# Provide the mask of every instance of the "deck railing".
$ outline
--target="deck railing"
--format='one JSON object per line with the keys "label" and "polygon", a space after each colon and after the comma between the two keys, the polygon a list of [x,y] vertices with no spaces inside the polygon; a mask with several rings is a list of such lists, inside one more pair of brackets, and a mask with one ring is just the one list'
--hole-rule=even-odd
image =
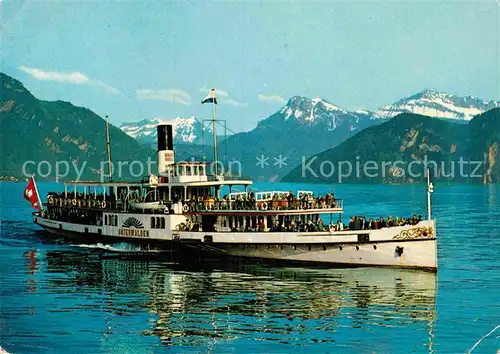
{"label": "deck railing", "polygon": [[[199,212],[222,211],[266,211],[270,210],[279,211],[284,210],[334,209],[343,209],[343,199],[337,199],[326,202],[315,199],[303,201],[304,200],[295,200],[289,201],[285,199],[279,200],[264,201],[260,200],[221,200],[210,199],[201,201],[193,200],[181,201],[183,208],[183,212]],[[54,195],[42,205],[53,207],[114,211],[123,209],[123,201],[112,199],[103,200],[103,197],[95,199],[91,197],[83,198],[66,198]],[[165,202],[165,206],[168,207],[173,203]]]}
{"label": "deck railing", "polygon": [[320,203],[316,200],[304,202],[299,200],[292,201],[290,202],[286,200],[264,201],[236,201],[224,200],[220,201],[216,200],[196,201],[187,201],[183,202],[184,212],[199,212],[222,211],[262,211],[273,210],[278,211],[283,210],[298,210],[321,209],[343,209],[343,199],[336,199],[330,203]]}

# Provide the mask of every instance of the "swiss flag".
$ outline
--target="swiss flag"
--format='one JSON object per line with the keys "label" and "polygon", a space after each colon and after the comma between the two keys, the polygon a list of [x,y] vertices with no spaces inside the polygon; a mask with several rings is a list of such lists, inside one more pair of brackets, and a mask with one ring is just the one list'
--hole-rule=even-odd
{"label": "swiss flag", "polygon": [[42,208],[39,202],[39,198],[35,182],[34,177],[31,177],[27,186],[24,192],[24,199],[28,200],[36,210],[42,210]]}

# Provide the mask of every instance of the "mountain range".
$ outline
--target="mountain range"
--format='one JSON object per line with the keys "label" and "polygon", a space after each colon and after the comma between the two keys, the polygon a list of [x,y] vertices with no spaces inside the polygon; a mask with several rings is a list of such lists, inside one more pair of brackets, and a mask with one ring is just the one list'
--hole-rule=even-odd
{"label": "mountain range", "polygon": [[402,113],[411,113],[441,118],[447,118],[468,121],[475,116],[492,109],[500,107],[500,101],[484,100],[471,96],[463,97],[445,93],[429,90],[425,90],[421,92],[388,105],[382,105],[376,113],[379,117],[393,117]]}
{"label": "mountain range", "polygon": [[[380,124],[402,113],[417,113],[455,122],[467,123],[473,116],[500,106],[500,102],[483,100],[472,96],[465,97],[429,90],[425,90],[414,95],[380,107],[377,111],[363,110],[348,110],[321,98],[309,98],[301,96],[295,96],[289,99],[286,104],[273,114],[259,122],[256,128],[248,132],[234,134],[228,137],[226,141],[221,143],[219,158],[228,161],[236,161],[241,164],[243,174],[258,180],[277,180],[283,177],[305,158],[334,147],[368,127]],[[182,138],[175,140],[182,144],[199,144],[200,131],[195,123],[176,123],[198,121],[196,118],[177,118],[172,121],[179,137],[197,137],[193,139]],[[154,137],[155,132],[150,130],[157,121],[142,121],[135,124],[129,123],[122,125],[121,129],[141,141],[151,143],[151,140],[144,139],[141,132],[146,132],[148,138]],[[209,149],[198,149],[198,155],[202,154],[208,161],[213,160]],[[224,151],[230,152],[224,157]]]}
{"label": "mountain range", "polygon": [[[367,132],[374,131],[384,138],[384,143],[400,139],[402,132],[395,128],[386,135],[376,128],[388,127],[388,123],[405,126],[405,120],[414,121],[413,115],[399,115],[391,120],[392,116],[409,107],[428,107],[427,112],[447,111],[449,116],[436,114],[444,123],[467,122],[469,116],[492,107],[500,106],[499,102],[460,97],[426,90],[418,94],[382,107],[376,112],[365,110],[350,111],[320,98],[292,97],[276,112],[259,122],[256,128],[248,132],[234,134],[218,141],[219,160],[232,163],[239,170],[230,172],[250,177],[255,180],[276,181],[286,175],[305,158],[309,158],[348,142],[357,142],[350,149],[383,150],[383,146],[358,138]],[[101,175],[100,164],[107,159],[106,152],[105,123],[103,119],[88,109],[60,101],[50,102],[37,99],[19,81],[1,73],[0,114],[0,137],[2,142],[0,178],[23,178],[22,165],[27,160],[56,162],[61,160],[77,164],[87,162],[86,178],[97,179]],[[144,161],[150,157],[155,161],[155,146],[156,124],[169,121],[175,125],[175,145],[177,161],[193,158],[212,161],[211,138],[203,145],[203,119],[196,117],[170,119],[159,118],[147,119],[133,123],[124,123],[119,129],[111,125],[111,147],[113,160],[135,160]],[[479,143],[486,143],[485,130],[477,128],[475,133],[480,139],[477,144],[477,153],[488,153],[495,162],[496,146],[491,144],[479,147]],[[461,128],[450,128],[458,146],[462,143]],[[474,118],[467,126],[480,126]],[[494,131],[495,119],[487,125]],[[437,135],[447,134],[439,127]],[[493,167],[491,180],[495,180],[495,167]],[[424,116],[419,116],[421,120],[435,120]],[[438,107],[439,102],[447,104]],[[490,138],[497,142],[497,136]]]}
{"label": "mountain range", "polygon": [[244,175],[248,175],[258,180],[278,180],[283,176],[294,166],[301,161],[302,156],[308,156],[337,145],[363,129],[372,125],[382,123],[384,119],[376,119],[365,111],[352,112],[318,98],[312,99],[300,96],[294,96],[278,111],[267,118],[259,122],[256,128],[249,132],[235,134],[227,138],[223,145],[228,153],[228,160],[241,162]]}
{"label": "mountain range", "polygon": [[128,122],[120,125],[120,129],[124,132],[138,141],[142,143],[151,145],[155,143],[157,138],[157,134],[156,125],[163,123],[168,123],[173,125],[174,143],[181,143],[202,144],[202,138],[203,126],[199,119],[192,117],[185,118],[181,117],[177,117],[173,119],[164,119],[156,117],[151,119],[145,119],[135,122]]}
{"label": "mountain range", "polygon": [[287,182],[330,183],[408,183],[423,182],[425,178],[425,168],[429,166],[433,179],[472,183],[496,183],[500,181],[499,150],[500,138],[500,108],[496,108],[474,117],[468,124],[460,124],[454,121],[438,119],[409,113],[403,113],[380,125],[367,128],[355,136],[336,147],[317,154],[304,161],[282,179]]}
{"label": "mountain range", "polygon": [[[409,97],[401,99],[391,104],[382,105],[378,110],[374,111],[360,109],[349,111],[320,98],[311,99],[299,96],[292,97],[278,112],[284,116],[284,121],[301,121],[310,126],[317,124],[325,126],[327,130],[334,130],[339,124],[343,124],[346,117],[353,131],[358,129],[358,123],[367,119],[391,118],[402,113],[411,113],[435,117],[469,121],[475,116],[491,109],[500,107],[500,101],[484,100],[471,96],[464,97],[431,90],[425,90]],[[144,119],[139,121],[123,123],[120,129],[140,142],[147,144],[154,144],[156,140],[156,125],[160,123],[171,123],[174,127],[174,139],[176,143],[185,144],[210,144],[209,138],[203,143],[203,125],[199,117],[176,117],[172,119],[154,117],[150,119]],[[205,129],[205,134],[210,135],[210,128],[208,125]],[[365,126],[362,122],[361,127]]]}

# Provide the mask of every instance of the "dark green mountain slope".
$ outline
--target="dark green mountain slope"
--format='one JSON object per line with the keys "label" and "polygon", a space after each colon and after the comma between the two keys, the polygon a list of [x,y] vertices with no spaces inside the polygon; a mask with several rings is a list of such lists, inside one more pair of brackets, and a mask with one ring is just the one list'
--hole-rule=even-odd
{"label": "dark green mountain slope", "polygon": [[469,154],[472,160],[484,161],[481,171],[484,183],[500,183],[500,163],[499,159],[500,155],[500,107],[484,113],[474,118],[470,123],[470,135]]}
{"label": "dark green mountain slope", "polygon": [[476,117],[468,124],[458,124],[451,122],[413,114],[402,114],[383,124],[367,128],[338,146],[320,153],[305,161],[284,177],[283,181],[292,182],[331,183],[347,182],[374,183],[405,183],[422,182],[424,178],[423,173],[426,166],[430,167],[432,175],[439,180],[450,180],[456,182],[478,183],[498,181],[499,171],[498,160],[500,109],[494,109]]}
{"label": "dark green mountain slope", "polygon": [[[60,101],[50,102],[38,100],[18,81],[0,72],[1,89],[0,96],[0,139],[1,143],[0,156],[0,175],[4,178],[11,177],[21,179],[26,177],[23,172],[22,167],[27,161],[35,161],[25,166],[27,174],[36,173],[38,176],[48,174],[47,179],[55,179],[55,165],[58,161],[63,173],[65,169],[63,165],[66,161],[71,168],[66,179],[76,178],[75,165],[79,170],[84,166],[82,178],[98,180],[100,176],[101,161],[107,161],[105,130],[105,121],[94,113],[86,108],[77,107],[67,102]],[[154,150],[143,146],[114,126],[110,126],[110,133],[112,145],[112,158],[116,164],[120,161],[138,161],[145,162],[151,156],[155,162]],[[129,168],[123,165],[122,172],[122,178],[130,177]],[[41,164],[37,174],[36,167],[41,161],[48,161]],[[136,170],[132,173],[138,173],[140,170],[136,164]],[[49,175],[49,165],[52,170]],[[114,178],[119,180],[119,175]]]}

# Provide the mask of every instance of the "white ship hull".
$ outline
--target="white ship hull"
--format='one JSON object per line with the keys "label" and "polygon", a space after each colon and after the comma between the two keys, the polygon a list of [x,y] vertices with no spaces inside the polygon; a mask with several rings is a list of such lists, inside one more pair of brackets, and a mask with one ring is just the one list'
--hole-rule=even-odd
{"label": "white ship hull", "polygon": [[[431,240],[420,240],[404,242],[397,241],[393,242],[358,243],[344,244],[306,245],[295,246],[289,245],[221,245],[216,244],[199,248],[204,250],[222,255],[237,257],[248,257],[252,258],[299,262],[352,266],[385,266],[407,268],[422,268],[430,270],[436,270],[436,239]],[[396,247],[403,247],[403,253],[400,257],[395,251]]]}
{"label": "white ship hull", "polygon": [[[127,214],[117,214],[119,226],[99,226],[78,224],[45,219],[35,214],[34,221],[46,230],[60,236],[83,236],[90,242],[101,242],[105,240],[112,242],[127,242],[150,245],[169,250],[173,248],[202,252],[220,256],[240,257],[310,263],[352,266],[383,266],[437,270],[437,246],[435,221],[423,221],[414,226],[390,227],[374,230],[331,232],[193,232],[172,230],[185,218],[180,215],[164,215],[167,228],[160,230],[147,227],[151,214]],[[140,228],[133,227],[124,228],[122,224],[131,217],[140,222]]]}
{"label": "white ship hull", "polygon": [[435,221],[423,221],[414,226],[389,227],[376,230],[368,230],[333,232],[283,232],[215,233],[187,232],[174,233],[174,237],[185,242],[192,241],[194,247],[209,252],[229,256],[257,258],[301,262],[344,265],[349,266],[386,266],[408,268],[423,268],[431,270],[437,270],[437,246]]}

